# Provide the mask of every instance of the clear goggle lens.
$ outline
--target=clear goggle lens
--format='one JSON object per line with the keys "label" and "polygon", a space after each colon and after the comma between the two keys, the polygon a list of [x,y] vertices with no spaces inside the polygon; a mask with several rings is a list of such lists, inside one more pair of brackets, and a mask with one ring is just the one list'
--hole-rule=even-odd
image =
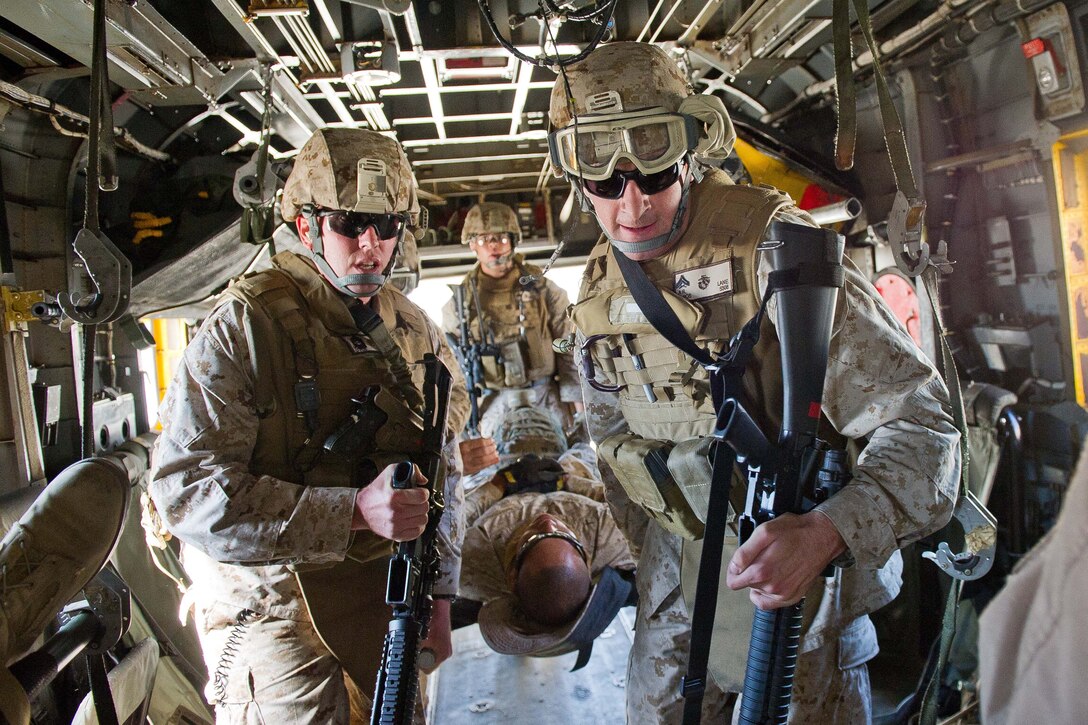
{"label": "clear goggle lens", "polygon": [[694,146],[697,134],[685,115],[655,112],[651,115],[634,118],[627,116],[611,119],[590,119],[570,125],[554,134],[554,160],[566,173],[586,179],[603,180],[611,176],[617,162],[622,158],[629,159],[642,174],[650,175],[662,171],[673,165]]}

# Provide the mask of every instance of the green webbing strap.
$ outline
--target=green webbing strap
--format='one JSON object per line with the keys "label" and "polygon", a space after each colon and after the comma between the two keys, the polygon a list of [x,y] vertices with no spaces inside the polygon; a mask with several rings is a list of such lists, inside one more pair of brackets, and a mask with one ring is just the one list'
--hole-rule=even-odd
{"label": "green webbing strap", "polygon": [[832,16],[836,89],[836,107],[838,126],[835,141],[835,151],[836,167],[840,170],[848,170],[852,168],[855,148],[857,127],[856,118],[856,90],[854,82],[852,66],[852,50],[849,17],[849,0],[834,0]]}
{"label": "green webbing strap", "polygon": [[[961,436],[960,454],[961,458],[961,469],[959,497],[966,497],[968,490],[969,443],[961,388],[952,352],[947,340],[947,331],[944,325],[940,309],[937,279],[938,269],[930,264],[920,277],[933,310],[941,348],[942,372],[949,390],[954,422]],[[926,687],[921,708],[919,725],[935,725],[937,717],[937,698],[942,677],[956,632],[956,614],[963,583],[962,579],[952,578],[943,613],[937,664]]]}
{"label": "green webbing strap", "polygon": [[379,315],[368,305],[357,300],[347,306],[358,329],[375,345],[385,358],[401,392],[404,396],[406,403],[414,410],[422,412],[424,408],[422,394],[413,382],[408,364]]}
{"label": "green webbing strap", "polygon": [[[872,63],[884,133],[897,193],[889,218],[889,235],[896,249],[897,266],[911,276],[916,276],[929,263],[928,247],[921,242],[926,202],[920,195],[912,172],[902,123],[893,101],[880,63],[879,50],[872,31],[867,0],[853,0],[859,26],[873,59]],[[833,7],[833,32],[835,52],[837,103],[839,129],[836,138],[836,164],[839,169],[850,169],[853,165],[854,142],[856,135],[856,95],[854,90],[849,19],[849,10],[846,0],[835,0]]]}

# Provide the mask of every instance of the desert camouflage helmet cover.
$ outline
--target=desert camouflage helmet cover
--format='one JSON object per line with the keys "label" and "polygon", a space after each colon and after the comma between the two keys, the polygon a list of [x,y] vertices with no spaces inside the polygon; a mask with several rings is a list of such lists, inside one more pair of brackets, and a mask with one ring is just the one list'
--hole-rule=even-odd
{"label": "desert camouflage helmet cover", "polygon": [[[618,93],[626,110],[660,107],[669,112],[676,112],[685,98],[693,94],[693,90],[674,61],[659,46],[638,42],[618,42],[599,47],[583,60],[569,67],[565,71],[573,98],[574,112],[580,116],[587,113],[586,99],[596,94],[611,91]],[[562,73],[553,85],[549,116],[554,129],[565,128],[571,121],[571,112]]]}
{"label": "desert camouflage helmet cover", "polygon": [[371,192],[379,191],[384,182],[385,213],[408,212],[411,216],[411,226],[418,226],[419,212],[415,180],[404,152],[396,141],[376,132],[364,129],[327,128],[316,131],[298,153],[291,173],[285,185],[282,201],[282,217],[289,222],[294,221],[303,205],[309,203],[328,209],[355,210],[370,210],[361,208],[368,200],[358,187],[358,171],[360,159],[375,159],[381,161],[385,168],[384,180],[379,176],[371,178],[376,187]]}
{"label": "desert camouflage helmet cover", "polygon": [[461,242],[467,244],[474,236],[482,234],[498,234],[509,233],[514,235],[514,242],[521,241],[520,223],[514,210],[507,205],[495,202],[482,202],[473,207],[467,214],[462,230]]}

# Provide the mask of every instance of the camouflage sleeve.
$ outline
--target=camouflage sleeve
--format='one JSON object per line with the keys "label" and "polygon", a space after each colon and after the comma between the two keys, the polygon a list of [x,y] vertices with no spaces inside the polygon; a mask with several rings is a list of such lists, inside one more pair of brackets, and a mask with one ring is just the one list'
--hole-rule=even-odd
{"label": "camouflage sleeve", "polygon": [[232,300],[213,312],[186,350],[159,412],[163,430],[158,440],[148,489],[169,531],[217,561],[236,564],[317,563],[343,560],[349,543],[351,520],[357,488],[306,486],[248,472],[258,427],[250,353],[245,332],[248,314],[243,304]]}
{"label": "camouflage sleeve", "polygon": [[879,568],[894,551],[941,528],[949,519],[955,504],[960,473],[959,435],[952,418],[947,390],[937,370],[896,319],[873,286],[849,263],[846,285],[840,297],[841,314],[836,315],[825,388],[825,413],[834,426],[847,437],[869,439],[857,462],[852,483],[818,508],[835,523],[858,567]]}
{"label": "camouflage sleeve", "polygon": [[[549,330],[551,338],[545,342],[550,346],[553,340],[567,337],[573,328],[567,317],[567,311],[570,304],[566,292],[551,280],[545,279],[545,301],[547,309]],[[578,373],[573,354],[557,354],[555,355],[556,365],[556,375],[558,379],[560,391],[560,401],[569,403],[582,401]]]}
{"label": "camouflage sleeve", "polygon": [[[959,435],[952,420],[947,390],[937,370],[906,332],[879,295],[848,258],[844,259],[847,280],[838,297],[824,392],[824,413],[839,432],[850,439],[869,438],[856,464],[852,482],[842,491],[816,508],[831,519],[842,536],[856,565],[867,570],[881,568],[894,551],[941,528],[949,519],[956,500],[960,472]],[[812,223],[805,213],[786,208],[777,218],[796,223]],[[759,264],[760,290],[765,289],[767,265]],[[775,301],[772,297],[769,317],[774,320]]]}
{"label": "camouflage sleeve", "polygon": [[453,598],[457,594],[461,571],[463,542],[465,533],[464,504],[464,493],[462,483],[462,468],[457,439],[453,437],[444,450],[447,470],[444,492],[445,510],[439,524],[438,535],[438,548],[440,556],[439,573],[433,589],[434,596]]}

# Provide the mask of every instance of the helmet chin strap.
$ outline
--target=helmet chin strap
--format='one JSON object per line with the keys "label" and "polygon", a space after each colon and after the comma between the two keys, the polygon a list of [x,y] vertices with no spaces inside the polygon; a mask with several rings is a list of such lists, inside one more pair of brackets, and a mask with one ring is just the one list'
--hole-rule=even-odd
{"label": "helmet chin strap", "polygon": [[647,240],[639,242],[630,242],[614,238],[605,231],[604,233],[616,250],[626,255],[643,253],[667,247],[671,244],[683,221],[689,199],[692,179],[696,174],[692,168],[690,157],[688,163],[688,168],[683,177],[681,198],[670,229],[666,232]]}
{"label": "helmet chin strap", "polygon": [[[340,276],[332,269],[324,255],[323,243],[320,230],[320,221],[313,213],[302,210],[308,224],[308,237],[311,243],[311,255],[316,265],[333,287],[346,296],[364,299],[372,297],[378,293],[388,280],[398,254],[393,254],[385,268],[381,274],[352,274]],[[352,291],[348,288],[355,285],[375,286],[372,292],[361,293]],[[398,238],[397,245],[398,251],[402,243],[405,227],[402,225]]]}
{"label": "helmet chin strap", "polygon": [[488,262],[485,266],[492,268],[497,268],[505,266],[511,262],[514,253],[512,250],[511,252],[493,261]]}

